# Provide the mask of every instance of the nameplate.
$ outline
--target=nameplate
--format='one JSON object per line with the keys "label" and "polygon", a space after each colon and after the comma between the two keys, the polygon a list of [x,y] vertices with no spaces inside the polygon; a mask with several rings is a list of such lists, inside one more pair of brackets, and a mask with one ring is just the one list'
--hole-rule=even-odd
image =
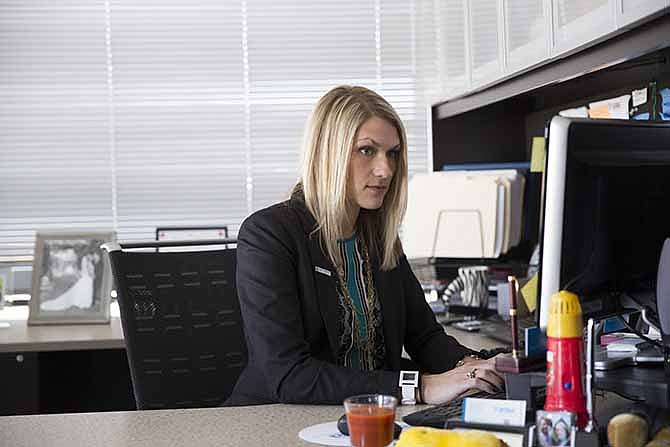
{"label": "nameplate", "polygon": [[521,427],[525,426],[526,410],[526,401],[520,400],[487,399],[475,398],[465,398],[463,401],[463,421],[471,423],[505,425]]}
{"label": "nameplate", "polygon": [[322,268],[318,266],[315,266],[315,270],[316,272],[330,277],[332,274],[329,270]]}

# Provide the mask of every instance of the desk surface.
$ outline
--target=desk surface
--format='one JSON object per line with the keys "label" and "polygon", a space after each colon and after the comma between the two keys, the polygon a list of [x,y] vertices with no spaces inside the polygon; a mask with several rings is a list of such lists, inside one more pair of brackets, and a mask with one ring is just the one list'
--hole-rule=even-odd
{"label": "desk surface", "polygon": [[109,324],[63,325],[49,325],[27,326],[28,306],[6,307],[0,311],[0,320],[10,324],[9,328],[0,328],[0,353],[47,351],[64,351],[106,349],[121,349],[125,347],[119,314],[118,304],[113,303],[111,307],[111,320]]}
{"label": "desk surface", "polygon": [[[119,313],[118,303],[114,302],[111,306],[111,320],[109,324],[63,325],[47,325],[31,326],[27,325],[28,311],[28,306],[6,307],[0,311],[0,321],[7,321],[11,326],[7,328],[0,328],[0,353],[89,350],[98,349],[121,349],[125,347]],[[467,347],[477,350],[499,347],[501,343],[476,333],[471,333],[449,328],[448,333],[456,338]]]}
{"label": "desk surface", "polygon": [[504,344],[499,341],[494,340],[481,333],[475,332],[467,332],[452,328],[447,328],[447,333],[457,339],[460,343],[469,348],[474,350],[489,349],[500,347]]}
{"label": "desk surface", "polygon": [[[298,432],[307,426],[336,420],[344,412],[341,406],[265,405],[260,406],[206,409],[95,413],[0,417],[0,445],[20,447],[27,446],[73,447],[86,446],[110,447],[121,446],[127,447],[180,446],[264,446],[273,447],[314,445],[298,439]],[[398,417],[423,407],[399,407]]]}
{"label": "desk surface", "polygon": [[668,384],[663,367],[659,365],[651,366],[634,366],[624,367],[606,371],[595,371],[595,381],[597,389],[619,392],[624,395],[643,400],[652,405],[662,408],[668,408],[670,404],[668,401]]}
{"label": "desk surface", "polygon": [[[19,447],[49,446],[54,447],[113,447],[214,446],[218,447],[235,446],[260,446],[275,447],[316,445],[300,440],[298,434],[303,428],[316,424],[334,421],[344,412],[342,406],[278,405],[200,409],[62,414],[0,417],[0,445]],[[625,399],[609,394],[600,398],[596,407],[600,424],[606,425],[608,420],[628,405]],[[402,406],[398,408],[397,418],[426,407],[421,406]]]}

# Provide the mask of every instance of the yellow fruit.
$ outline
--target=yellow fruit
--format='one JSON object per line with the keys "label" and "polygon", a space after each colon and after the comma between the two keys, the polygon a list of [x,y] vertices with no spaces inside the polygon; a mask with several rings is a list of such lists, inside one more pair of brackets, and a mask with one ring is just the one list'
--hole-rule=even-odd
{"label": "yellow fruit", "polygon": [[664,427],[654,436],[653,440],[646,444],[645,447],[670,447],[670,427]]}
{"label": "yellow fruit", "polygon": [[617,415],[610,419],[607,428],[607,436],[609,445],[616,447],[640,447],[644,446],[648,439],[648,424],[645,419],[638,415],[630,413],[623,413]]}
{"label": "yellow fruit", "polygon": [[425,427],[411,427],[403,431],[397,444],[396,447],[504,447],[506,444],[492,434],[480,431],[443,430]]}

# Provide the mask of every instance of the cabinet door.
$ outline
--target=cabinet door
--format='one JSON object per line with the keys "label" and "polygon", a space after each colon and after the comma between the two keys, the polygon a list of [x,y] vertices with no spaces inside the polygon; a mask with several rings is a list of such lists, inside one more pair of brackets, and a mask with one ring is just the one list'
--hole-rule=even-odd
{"label": "cabinet door", "polygon": [[26,353],[0,353],[0,369],[2,380],[0,387],[0,416],[40,413],[39,394],[38,354],[34,352]]}
{"label": "cabinet door", "polygon": [[507,73],[513,73],[538,63],[547,58],[549,54],[551,32],[550,7],[548,0],[504,0],[505,45]]}
{"label": "cabinet door", "polygon": [[666,0],[617,0],[617,26],[620,27],[626,26],[636,21],[664,8],[670,6],[670,1]]}
{"label": "cabinet door", "polygon": [[553,36],[553,42],[552,55],[556,55],[576,48],[586,43],[594,40],[615,30],[616,26],[615,20],[616,0],[552,0]]}
{"label": "cabinet door", "polygon": [[439,36],[438,41],[438,52],[440,60],[440,71],[442,75],[442,92],[444,98],[452,97],[469,89],[469,71],[466,48],[466,0],[445,0],[437,2],[436,10]]}
{"label": "cabinet door", "polygon": [[502,0],[469,0],[468,5],[469,44],[472,86],[474,87],[486,84],[500,77],[503,73],[502,24]]}

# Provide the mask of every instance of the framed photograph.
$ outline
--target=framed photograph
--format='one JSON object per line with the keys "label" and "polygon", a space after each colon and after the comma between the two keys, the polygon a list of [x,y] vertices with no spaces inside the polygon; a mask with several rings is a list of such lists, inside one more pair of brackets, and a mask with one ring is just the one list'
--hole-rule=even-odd
{"label": "framed photograph", "polygon": [[548,411],[538,410],[536,414],[535,446],[540,447],[549,447],[570,446],[574,446],[574,441],[575,413],[564,411]]}
{"label": "framed photograph", "polygon": [[110,319],[109,311],[110,297],[113,281],[108,258],[103,253],[100,247],[103,243],[115,241],[115,233],[111,231],[99,231],[95,232],[37,232],[33,265],[32,292],[30,302],[28,324],[68,324],[109,323]]}

